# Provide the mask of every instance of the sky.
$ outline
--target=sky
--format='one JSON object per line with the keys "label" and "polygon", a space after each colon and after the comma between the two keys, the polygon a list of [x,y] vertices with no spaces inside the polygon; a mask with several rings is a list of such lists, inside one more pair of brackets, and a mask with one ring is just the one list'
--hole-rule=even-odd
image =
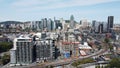
{"label": "sky", "polygon": [[42,19],[43,18],[52,18],[52,20],[55,16],[57,20],[61,18],[69,20],[71,15],[73,15],[75,20],[78,22],[83,19],[86,19],[91,22],[93,20],[102,21],[106,21],[107,23],[107,17],[110,16],[114,16],[114,23],[116,23],[120,24],[120,0],[0,0],[0,21],[9,21],[7,20],[12,21],[12,20],[19,21],[38,21]]}

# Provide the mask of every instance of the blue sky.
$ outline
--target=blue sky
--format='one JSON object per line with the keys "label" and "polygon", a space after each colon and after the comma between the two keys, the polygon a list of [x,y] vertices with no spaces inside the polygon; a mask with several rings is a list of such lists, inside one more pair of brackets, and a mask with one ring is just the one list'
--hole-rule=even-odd
{"label": "blue sky", "polygon": [[65,19],[69,19],[71,14],[73,14],[75,19],[75,20],[79,22],[82,19],[87,19],[91,22],[93,20],[103,21],[107,21],[107,17],[110,16],[114,16],[115,20],[114,22],[116,23],[120,23],[120,0],[0,0],[0,21],[12,20],[23,21],[30,21],[41,20],[43,18],[52,18],[52,20],[55,16],[57,20],[58,19],[62,18]]}

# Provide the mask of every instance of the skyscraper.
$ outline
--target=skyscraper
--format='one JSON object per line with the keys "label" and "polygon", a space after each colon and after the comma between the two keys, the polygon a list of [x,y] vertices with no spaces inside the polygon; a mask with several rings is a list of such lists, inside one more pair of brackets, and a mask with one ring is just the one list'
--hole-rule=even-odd
{"label": "skyscraper", "polygon": [[95,31],[94,29],[95,33],[97,33],[99,32],[98,28],[100,24],[100,22],[96,21],[95,24]]}
{"label": "skyscraper", "polygon": [[99,33],[103,33],[103,23],[100,23],[98,27],[98,31]]}
{"label": "skyscraper", "polygon": [[47,23],[48,21],[47,26],[48,24],[47,29],[48,31],[52,31],[52,27],[53,29],[52,25],[52,21],[53,20],[49,19],[48,18]]}
{"label": "skyscraper", "polygon": [[93,20],[92,23],[92,32],[99,33],[107,32],[107,22],[99,22],[95,20]]}
{"label": "skyscraper", "polygon": [[45,29],[47,26],[47,18],[45,18],[44,21],[43,25]]}
{"label": "skyscraper", "polygon": [[43,31],[46,27],[47,29],[48,24],[47,26],[47,18],[43,18],[45,19],[41,19],[41,23],[42,27],[41,27]]}
{"label": "skyscraper", "polygon": [[102,22],[103,24],[103,32],[106,33],[107,31],[107,22]]}
{"label": "skyscraper", "polygon": [[92,32],[95,32],[95,24],[96,20],[93,20],[92,23]]}
{"label": "skyscraper", "polygon": [[108,22],[107,27],[107,31],[111,33],[112,31],[114,19],[114,16],[108,16]]}
{"label": "skyscraper", "polygon": [[60,20],[60,23],[62,23],[63,31],[64,29],[65,22],[62,17]]}
{"label": "skyscraper", "polygon": [[70,27],[72,30],[75,26],[74,17],[75,16],[71,15],[70,20]]}
{"label": "skyscraper", "polygon": [[55,31],[56,27],[56,21],[55,23],[56,18],[54,16],[53,24],[53,28]]}

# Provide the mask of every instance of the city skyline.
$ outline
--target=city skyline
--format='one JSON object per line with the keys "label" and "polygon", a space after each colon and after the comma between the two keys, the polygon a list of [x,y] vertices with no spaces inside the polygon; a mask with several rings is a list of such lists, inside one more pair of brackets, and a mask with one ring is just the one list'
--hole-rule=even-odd
{"label": "city skyline", "polygon": [[75,20],[78,22],[82,19],[87,19],[91,22],[92,20],[105,21],[107,22],[107,17],[110,16],[114,16],[114,23],[118,23],[119,25],[120,19],[120,15],[118,14],[120,11],[120,1],[118,0],[89,0],[85,1],[79,0],[40,0],[42,1],[38,0],[30,0],[32,1],[26,0],[18,0],[20,1],[12,0],[10,1],[0,0],[0,7],[1,9],[0,14],[1,12],[0,17],[0,21],[14,20],[23,21],[28,21],[41,20],[43,18],[52,18],[52,20],[55,16],[57,20],[58,19],[62,18],[66,19],[70,19],[70,16],[73,15],[74,15]]}

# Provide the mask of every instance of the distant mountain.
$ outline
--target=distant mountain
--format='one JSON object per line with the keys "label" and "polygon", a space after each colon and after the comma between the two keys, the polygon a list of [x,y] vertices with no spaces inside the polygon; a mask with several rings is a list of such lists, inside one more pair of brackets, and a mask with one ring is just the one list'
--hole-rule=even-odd
{"label": "distant mountain", "polygon": [[0,22],[0,24],[19,24],[24,22],[14,21],[3,21],[5,22]]}

